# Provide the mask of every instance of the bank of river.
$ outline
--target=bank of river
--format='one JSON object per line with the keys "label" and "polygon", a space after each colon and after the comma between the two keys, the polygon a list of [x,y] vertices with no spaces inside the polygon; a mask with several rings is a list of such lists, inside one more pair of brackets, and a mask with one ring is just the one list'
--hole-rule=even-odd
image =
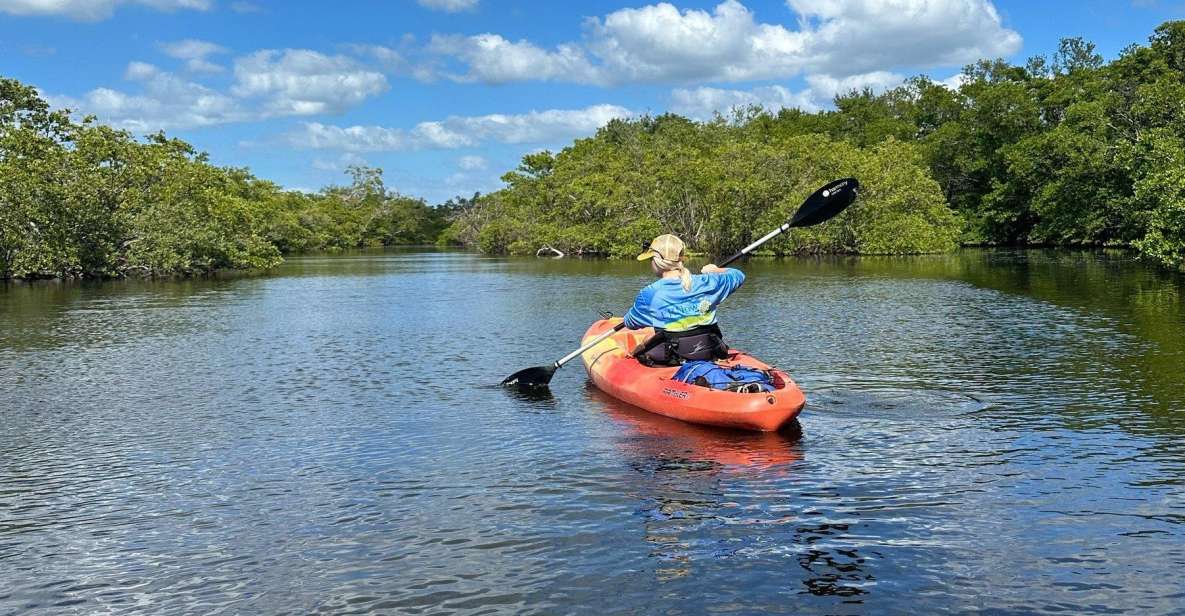
{"label": "bank of river", "polygon": [[1177,613],[1185,603],[1185,287],[1181,279],[1114,254],[970,250],[936,257],[758,261],[748,264],[749,282],[720,312],[729,341],[791,371],[809,396],[800,431],[754,437],[687,426],[627,408],[591,389],[578,365],[557,374],[551,400],[520,400],[493,385],[513,370],[552,360],[573,347],[599,309],[620,312],[647,278],[645,266],[630,262],[490,258],[466,253],[398,252],[292,259],[272,275],[221,280],[0,286],[0,613],[400,613],[872,613],[956,610]]}

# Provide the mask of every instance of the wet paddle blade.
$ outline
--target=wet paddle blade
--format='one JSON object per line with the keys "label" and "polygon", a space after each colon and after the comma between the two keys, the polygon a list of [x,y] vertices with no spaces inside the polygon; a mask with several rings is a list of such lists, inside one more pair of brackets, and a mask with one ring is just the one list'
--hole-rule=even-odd
{"label": "wet paddle blade", "polygon": [[520,389],[526,389],[547,387],[558,368],[554,365],[528,368],[517,372],[504,379],[501,384],[507,387],[517,387]]}
{"label": "wet paddle blade", "polygon": [[831,182],[812,194],[801,206],[789,223],[791,227],[804,227],[820,224],[838,215],[855,201],[859,184],[855,178],[846,178]]}

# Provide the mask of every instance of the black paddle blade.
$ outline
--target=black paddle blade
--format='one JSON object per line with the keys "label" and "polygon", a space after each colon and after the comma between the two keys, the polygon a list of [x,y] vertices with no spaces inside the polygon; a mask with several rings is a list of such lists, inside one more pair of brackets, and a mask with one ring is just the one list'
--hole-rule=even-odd
{"label": "black paddle blade", "polygon": [[832,218],[840,213],[855,201],[859,184],[855,178],[846,178],[831,182],[818,190],[809,197],[804,202],[789,223],[790,227],[805,227],[819,224]]}
{"label": "black paddle blade", "polygon": [[516,387],[520,389],[542,388],[547,386],[554,375],[557,369],[555,365],[549,365],[529,368],[519,371],[511,375],[502,381],[502,385],[508,387]]}

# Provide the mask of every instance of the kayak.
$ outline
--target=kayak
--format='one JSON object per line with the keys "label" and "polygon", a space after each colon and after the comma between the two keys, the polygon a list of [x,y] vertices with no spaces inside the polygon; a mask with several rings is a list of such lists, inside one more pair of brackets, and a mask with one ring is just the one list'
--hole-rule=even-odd
{"label": "kayak", "polygon": [[[728,359],[716,362],[725,366],[740,365],[770,371],[773,377],[775,391],[756,393],[740,393],[713,389],[673,380],[678,367],[646,367],[628,352],[654,334],[653,328],[636,330],[622,330],[584,352],[581,357],[589,376],[598,389],[615,398],[653,413],[692,423],[763,432],[775,431],[795,419],[805,405],[804,395],[788,374],[740,351],[732,350]],[[614,318],[594,322],[583,336],[584,343],[614,327],[622,320]]]}
{"label": "kayak", "polygon": [[652,413],[612,397],[591,385],[586,392],[592,404],[624,428],[614,440],[620,450],[632,458],[673,462],[706,462],[722,466],[770,469],[788,467],[803,459],[800,441],[801,433],[784,428],[776,432],[764,432],[727,430],[685,422]]}

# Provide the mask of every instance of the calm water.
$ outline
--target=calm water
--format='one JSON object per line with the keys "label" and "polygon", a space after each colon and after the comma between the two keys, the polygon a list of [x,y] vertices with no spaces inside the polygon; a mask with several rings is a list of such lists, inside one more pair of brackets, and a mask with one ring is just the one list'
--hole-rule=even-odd
{"label": "calm water", "polygon": [[767,261],[748,264],[749,282],[720,312],[729,341],[792,372],[809,397],[799,428],[763,437],[697,428],[631,409],[592,390],[578,363],[557,374],[551,400],[522,400],[493,386],[511,371],[551,361],[571,349],[600,309],[620,312],[648,277],[641,264],[489,258],[457,253],[408,252],[295,259],[267,277],[185,282],[0,286],[0,614],[213,613],[926,613],[935,611],[1183,613],[1185,597],[1185,282],[1119,257],[1080,253],[971,251],[948,257]]}

